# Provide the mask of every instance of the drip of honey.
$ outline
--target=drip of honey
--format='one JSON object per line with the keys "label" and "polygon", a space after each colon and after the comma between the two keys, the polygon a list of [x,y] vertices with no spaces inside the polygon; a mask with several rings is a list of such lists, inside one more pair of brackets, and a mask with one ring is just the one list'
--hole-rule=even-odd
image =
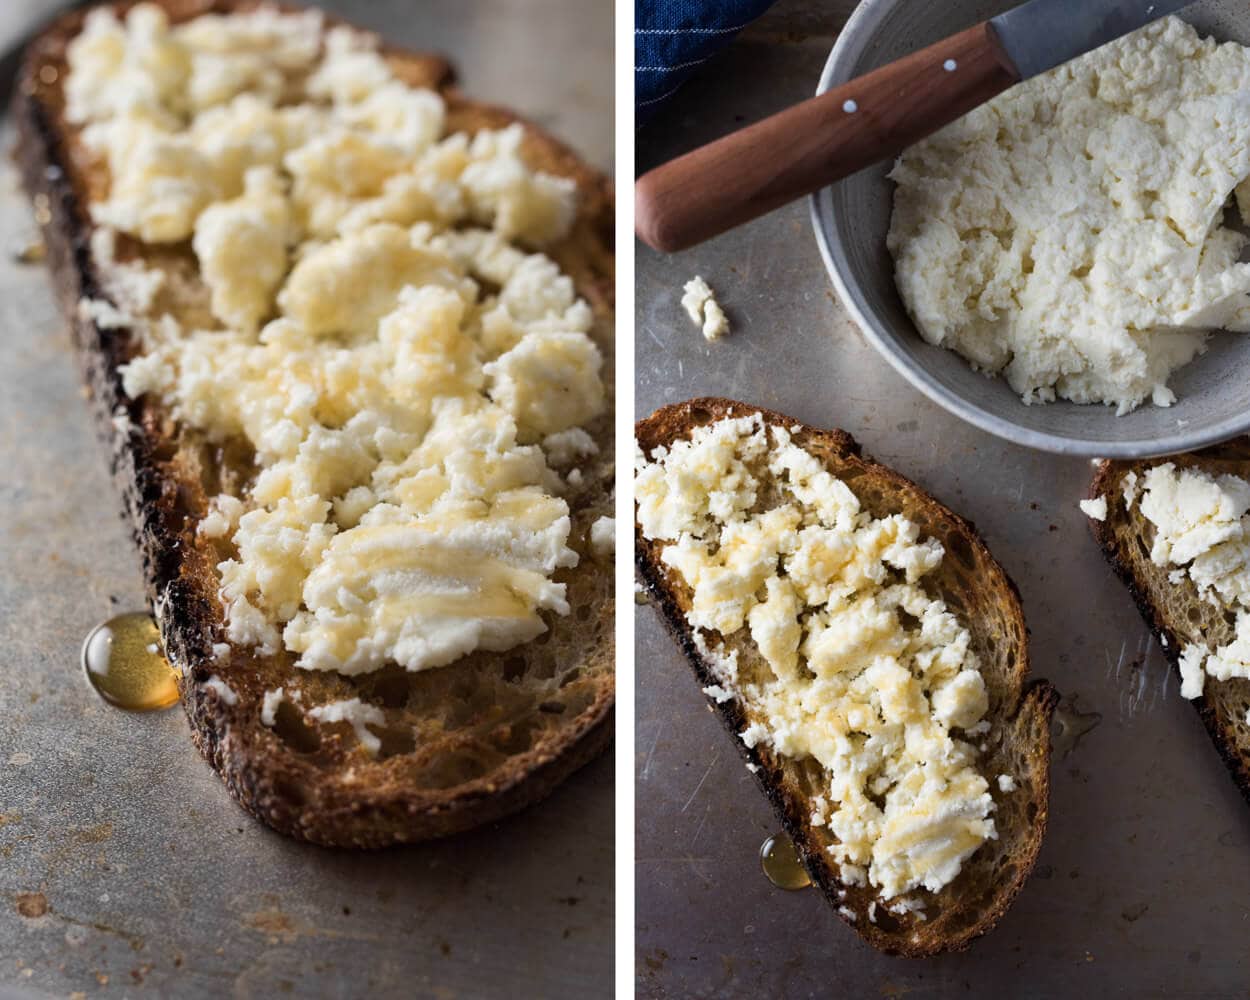
{"label": "drip of honey", "polygon": [[805,888],[811,885],[810,876],[799,859],[797,851],[789,837],[783,833],[766,838],[761,847],[760,854],[761,865],[765,875],[773,885],[786,890],[796,890]]}
{"label": "drip of honey", "polygon": [[159,632],[151,616],[142,611],[117,616],[95,627],[87,637],[82,648],[82,661],[87,678],[93,687],[106,701],[120,708],[135,711],[150,711],[168,708],[178,701],[177,675],[163,654]]}
{"label": "drip of honey", "polygon": [[41,263],[45,261],[47,254],[46,246],[41,239],[35,238],[14,246],[12,254],[14,261],[20,264],[31,265]]}

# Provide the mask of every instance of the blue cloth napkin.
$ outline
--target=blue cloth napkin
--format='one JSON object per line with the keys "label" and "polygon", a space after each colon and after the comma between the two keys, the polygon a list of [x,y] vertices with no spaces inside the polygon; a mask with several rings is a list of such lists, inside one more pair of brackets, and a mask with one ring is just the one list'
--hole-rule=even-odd
{"label": "blue cloth napkin", "polygon": [[737,33],[771,6],[773,0],[635,0],[635,85],[636,125],[643,125],[685,81],[715,54],[730,43]]}

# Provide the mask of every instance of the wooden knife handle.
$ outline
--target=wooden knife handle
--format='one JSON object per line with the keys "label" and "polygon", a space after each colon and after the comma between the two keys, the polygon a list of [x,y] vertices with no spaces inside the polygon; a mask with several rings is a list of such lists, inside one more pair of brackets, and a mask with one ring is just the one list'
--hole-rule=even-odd
{"label": "wooden knife handle", "polygon": [[759,216],[897,153],[1007,89],[1019,79],[987,21],[695,150],[648,172],[635,183],[636,234],[647,244],[666,253],[684,249]]}

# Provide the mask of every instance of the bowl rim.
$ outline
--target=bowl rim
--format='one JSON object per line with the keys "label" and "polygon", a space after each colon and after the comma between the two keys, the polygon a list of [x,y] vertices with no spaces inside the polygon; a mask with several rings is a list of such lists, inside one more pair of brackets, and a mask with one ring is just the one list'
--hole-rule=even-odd
{"label": "bowl rim", "polygon": [[[1036,430],[997,415],[944,385],[923,365],[896,350],[882,330],[876,327],[863,294],[853,285],[849,260],[833,219],[832,187],[826,187],[809,196],[810,216],[820,253],[840,300],[871,345],[910,384],[947,411],[990,434],[1033,449],[1069,456],[1124,459],[1147,458],[1193,450],[1217,443],[1250,430],[1250,412],[1215,423],[1155,438],[1105,442]],[[880,24],[899,0],[861,0],[837,38],[824,65],[815,93],[819,95],[852,79],[851,63],[858,58]]]}

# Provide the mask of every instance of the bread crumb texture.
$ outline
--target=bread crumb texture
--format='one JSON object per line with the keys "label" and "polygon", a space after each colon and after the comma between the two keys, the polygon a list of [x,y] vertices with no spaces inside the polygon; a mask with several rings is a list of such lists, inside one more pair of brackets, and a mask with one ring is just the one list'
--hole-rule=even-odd
{"label": "bread crumb texture", "polygon": [[[156,396],[179,422],[216,442],[245,440],[255,452],[256,476],[241,496],[218,496],[199,529],[233,552],[219,567],[229,642],[269,654],[288,649],[300,668],[359,674],[394,661],[413,671],[445,664],[475,650],[506,650],[546,632],[542,613],[569,614],[565,588],[552,574],[577,563],[564,482],[554,471],[598,450],[582,426],[606,410],[600,352],[589,337],[593,312],[561,269],[540,250],[568,233],[579,204],[574,181],[529,169],[521,155],[522,127],[449,135],[443,97],[396,79],[373,36],[344,27],[327,28],[318,12],[251,11],[170,24],[160,8],[139,4],[120,21],[107,7],[92,11],[68,50],[67,115],[108,175],[107,188],[92,202],[93,250],[111,301],[84,301],[81,310],[137,332],[140,351],[121,371],[128,396]],[[166,271],[122,258],[119,235],[150,245],[188,245],[208,294],[200,322],[164,309],[174,278]],[[360,731],[370,719],[347,703],[336,714]]]}
{"label": "bread crumb texture", "polygon": [[890,175],[897,185],[888,242],[902,299],[925,340],[958,352],[979,371],[1002,374],[1027,404],[1063,399],[1111,405],[1126,414],[1148,399],[1166,407],[1175,397],[1166,384],[1171,373],[1203,351],[1211,329],[1250,330],[1250,264],[1237,262],[1248,237],[1224,225],[1224,207],[1233,193],[1244,218],[1250,213],[1250,49],[1234,43],[1220,45],[1171,16],[1014,88],[905,152]]}
{"label": "bread crumb texture", "polygon": [[[955,878],[965,860],[996,833],[988,781],[977,768],[978,750],[968,738],[989,730],[987,690],[967,630],[941,600],[928,596],[922,582],[943,561],[943,547],[901,514],[877,519],[863,509],[852,488],[832,475],[785,430],[756,415],[700,426],[686,439],[636,457],[637,520],[644,538],[663,541],[660,558],[693,592],[688,618],[695,641],[718,681],[705,692],[718,701],[739,698],[751,723],[739,736],[750,746],[762,745],[788,758],[815,758],[828,774],[828,790],[812,799],[814,825],[826,825],[838,840],[829,850],[845,884],[872,884],[886,901],[921,887],[935,892]],[[739,651],[722,652],[718,639],[745,630],[768,667],[756,682],[739,672]]]}

